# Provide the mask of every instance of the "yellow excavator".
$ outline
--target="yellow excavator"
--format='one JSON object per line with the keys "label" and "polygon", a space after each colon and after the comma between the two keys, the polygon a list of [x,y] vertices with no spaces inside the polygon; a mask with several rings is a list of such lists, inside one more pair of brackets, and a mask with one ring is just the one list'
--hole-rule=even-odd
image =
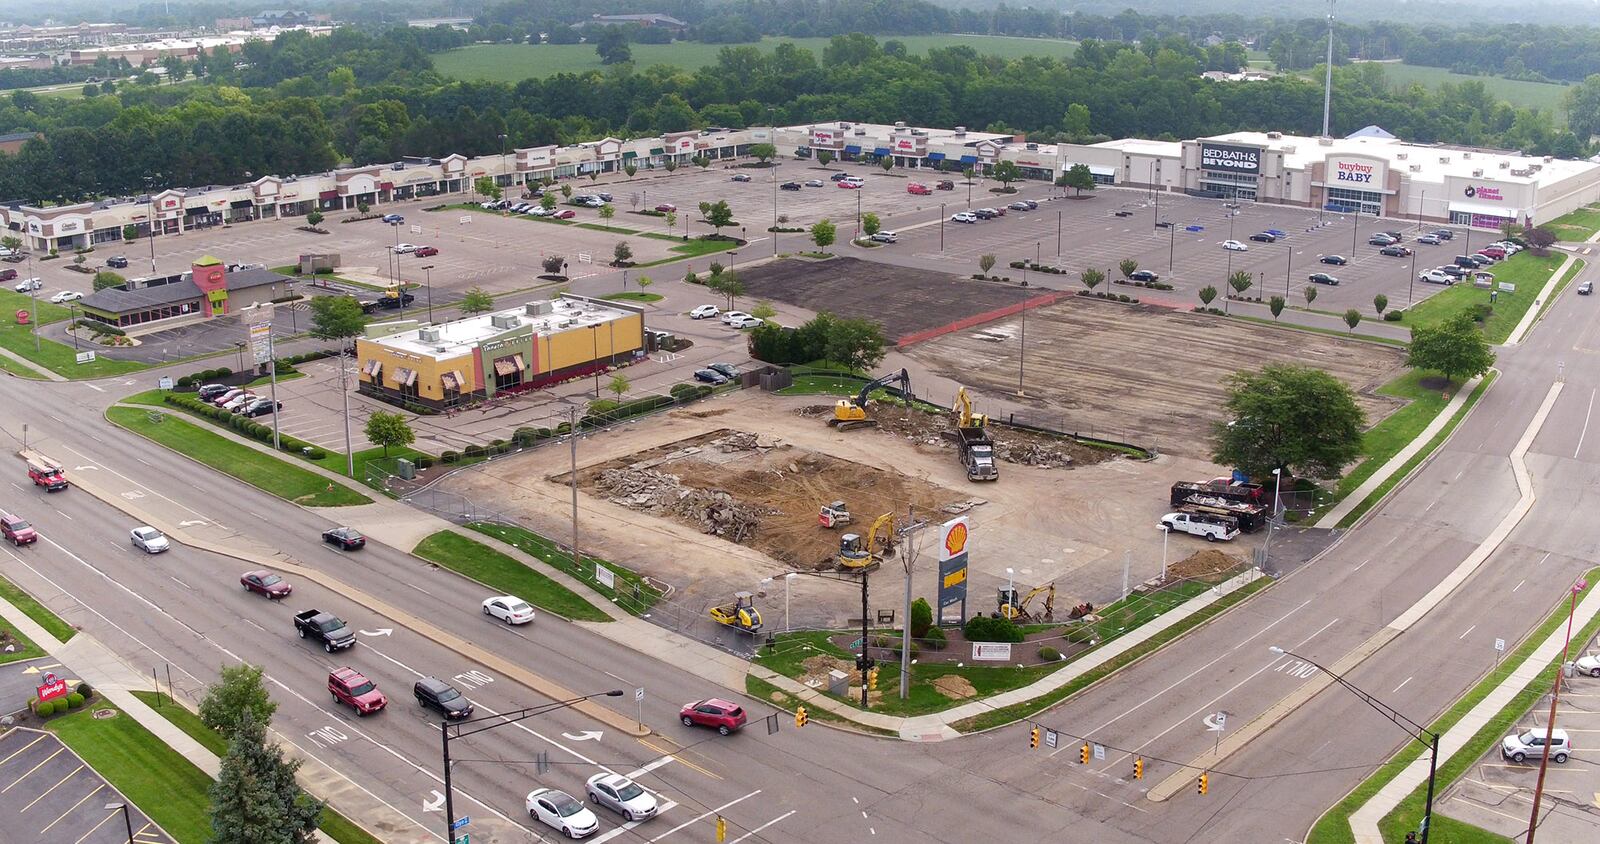
{"label": "yellow excavator", "polygon": [[864,385],[855,399],[842,399],[836,402],[833,417],[827,421],[828,425],[842,431],[856,428],[877,426],[877,421],[868,417],[865,408],[868,397],[874,390],[896,382],[907,399],[911,399],[911,389],[908,372],[903,369],[898,372],[887,375],[869,382]]}
{"label": "yellow excavator", "polygon": [[711,619],[717,623],[743,633],[754,634],[762,628],[762,621],[760,613],[753,605],[753,594],[747,591],[735,592],[735,602],[711,607],[709,611]]}
{"label": "yellow excavator", "polygon": [[973,405],[964,386],[958,389],[956,396],[956,405],[954,409],[959,412],[958,427],[964,429],[981,429],[986,427],[988,423],[987,415],[973,413]]}
{"label": "yellow excavator", "polygon": [[871,570],[885,557],[894,554],[895,525],[893,513],[885,513],[875,520],[865,538],[856,533],[847,533],[841,536],[840,548],[836,563],[841,570],[855,572]]}
{"label": "yellow excavator", "polygon": [[[1019,599],[1015,588],[1002,588],[998,590],[998,615],[1013,621],[1022,622],[1036,620],[1053,621],[1053,604],[1055,596],[1055,585],[1051,583],[1033,588]],[[1035,616],[1029,608],[1032,601],[1040,595],[1045,596],[1041,614]]]}

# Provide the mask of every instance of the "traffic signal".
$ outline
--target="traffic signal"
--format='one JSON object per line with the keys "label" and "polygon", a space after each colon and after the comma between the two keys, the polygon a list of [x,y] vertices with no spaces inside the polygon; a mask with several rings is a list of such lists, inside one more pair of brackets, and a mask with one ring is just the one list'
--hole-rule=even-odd
{"label": "traffic signal", "polygon": [[1087,764],[1090,758],[1091,752],[1091,748],[1090,743],[1086,742],[1080,746],[1080,764]]}
{"label": "traffic signal", "polygon": [[878,681],[879,668],[875,666],[867,672],[868,686],[869,690],[876,690]]}
{"label": "traffic signal", "polygon": [[1041,731],[1038,726],[1034,726],[1031,730],[1030,747],[1031,749],[1035,749],[1039,746]]}
{"label": "traffic signal", "polygon": [[797,727],[803,727],[808,723],[809,717],[806,709],[803,705],[797,707],[795,714],[795,723]]}
{"label": "traffic signal", "polygon": [[1134,775],[1135,779],[1142,779],[1144,775],[1144,762],[1141,756],[1135,759],[1134,764]]}
{"label": "traffic signal", "polygon": [[716,840],[719,844],[726,841],[727,829],[726,819],[719,815],[716,819],[716,824],[715,828]]}
{"label": "traffic signal", "polygon": [[1202,772],[1199,776],[1197,782],[1197,790],[1200,795],[1205,795],[1208,791],[1208,772]]}

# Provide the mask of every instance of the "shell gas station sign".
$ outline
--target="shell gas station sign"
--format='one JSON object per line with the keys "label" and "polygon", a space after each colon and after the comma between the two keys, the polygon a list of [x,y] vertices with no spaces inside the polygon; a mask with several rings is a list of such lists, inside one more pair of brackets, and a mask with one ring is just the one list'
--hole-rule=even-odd
{"label": "shell gas station sign", "polygon": [[[937,596],[938,622],[964,624],[966,620],[966,600],[967,596],[969,523],[966,517],[960,517],[944,523],[940,526],[939,563],[939,583]],[[960,608],[956,619],[946,619],[945,608],[957,604]]]}

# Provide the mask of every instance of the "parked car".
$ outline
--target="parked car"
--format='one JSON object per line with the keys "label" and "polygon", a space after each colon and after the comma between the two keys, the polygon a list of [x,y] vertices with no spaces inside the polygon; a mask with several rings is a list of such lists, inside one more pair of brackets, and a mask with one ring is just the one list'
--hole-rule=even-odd
{"label": "parked car", "polygon": [[404,223],[404,217],[399,214],[395,214],[391,213],[383,216],[382,221],[389,224],[400,224]]}
{"label": "parked car", "polygon": [[738,182],[750,182],[751,178],[748,174],[744,174],[736,174],[731,177],[731,181]]}
{"label": "parked car", "polygon": [[980,208],[971,212],[974,216],[981,220],[989,220],[997,217],[996,209],[988,208]]}
{"label": "parked car", "polygon": [[391,248],[394,253],[399,254],[408,254],[414,252],[417,247],[415,244],[403,242],[397,244]]}
{"label": "parked car", "polygon": [[1158,281],[1160,277],[1158,273],[1147,269],[1137,269],[1129,275],[1129,279],[1133,281],[1150,282]]}
{"label": "parked car", "polygon": [[246,405],[253,401],[257,398],[254,393],[246,392],[221,405],[226,410],[236,413],[243,409]]}
{"label": "parked car", "polygon": [[526,796],[525,806],[531,817],[573,839],[585,837],[594,833],[598,828],[598,819],[585,805],[564,792],[550,788],[537,788]]}
{"label": "parked car", "polygon": [[439,254],[439,248],[432,246],[417,246],[412,253],[416,257],[431,257]]}
{"label": "parked car", "polygon": [[321,535],[325,543],[337,545],[343,550],[348,551],[364,548],[366,540],[360,532],[353,528],[342,526],[323,531]]}
{"label": "parked car", "polygon": [[246,404],[240,411],[242,415],[251,418],[267,415],[282,409],[282,401],[275,402],[269,398],[259,398]]}
{"label": "parked car", "polygon": [[747,720],[746,713],[738,704],[718,698],[711,698],[686,704],[680,711],[680,720],[686,726],[702,726],[714,728],[722,735],[726,736],[743,727]]}
{"label": "parked car", "polygon": [[735,321],[743,319],[752,315],[739,311],[727,311],[721,315],[721,321],[725,324],[731,324]]}
{"label": "parked car", "polygon": [[1114,211],[1113,216],[1120,218],[1127,218],[1132,217],[1134,212],[1126,209]]}
{"label": "parked car", "polygon": [[0,281],[9,281],[17,278],[19,274],[17,270],[13,268],[7,268],[3,269],[0,269]]}
{"label": "parked car", "polygon": [[823,187],[825,183],[819,179],[811,179],[804,182],[804,187]]}
{"label": "parked car", "polygon": [[953,191],[955,186],[954,181],[950,180],[942,180],[937,182],[935,186],[937,190],[949,191]]}
{"label": "parked car", "polygon": [[585,785],[590,802],[603,806],[619,814],[628,822],[648,819],[656,814],[658,807],[655,797],[627,777],[614,773],[599,773],[590,777]]}
{"label": "parked car", "polygon": [[728,383],[729,378],[717,371],[709,368],[697,369],[693,374],[694,379],[714,386]]}
{"label": "parked car", "polygon": [[200,387],[197,391],[196,395],[198,399],[209,402],[228,392],[231,388],[225,385],[217,384],[208,384]]}
{"label": "parked car", "polygon": [[1369,237],[1368,244],[1378,246],[1387,246],[1397,242],[1395,239],[1385,234],[1380,233]]}
{"label": "parked car", "polygon": [[211,399],[211,403],[216,406],[222,406],[247,391],[242,388],[231,388]]}
{"label": "parked car", "polygon": [[1386,230],[1380,233],[1393,239],[1396,243],[1404,241],[1404,236],[1403,232],[1396,230]]}
{"label": "parked car", "polygon": [[1325,255],[1319,257],[1318,261],[1323,264],[1343,266],[1348,264],[1348,259],[1339,255]]}
{"label": "parked car", "polygon": [[829,176],[831,181],[838,182],[850,177],[849,174],[842,172],[835,172]]}
{"label": "parked car", "polygon": [[1160,527],[1170,531],[1177,531],[1205,538],[1210,543],[1218,540],[1229,541],[1239,536],[1238,520],[1231,517],[1194,513],[1177,512],[1164,515],[1160,521]]}
{"label": "parked car", "polygon": [[1502,247],[1492,245],[1479,250],[1478,254],[1482,254],[1497,260],[1502,260],[1507,257],[1509,253]]}
{"label": "parked car", "polygon": [[1450,285],[1456,283],[1456,278],[1437,269],[1431,269],[1425,271],[1420,274],[1418,280],[1422,282],[1427,283]]}
{"label": "parked car", "polygon": [[893,231],[879,231],[870,236],[871,241],[881,243],[897,243],[897,233]]}
{"label": "parked car", "polygon": [[533,608],[527,602],[513,596],[497,596],[486,599],[482,604],[482,610],[485,615],[502,621],[508,625],[518,625],[534,622],[535,614]]}
{"label": "parked car", "polygon": [[1436,235],[1432,234],[1426,234],[1417,238],[1417,244],[1434,245],[1438,245],[1444,241]]}
{"label": "parked car", "polygon": [[1230,240],[1222,241],[1221,246],[1226,250],[1243,252],[1249,249],[1248,245],[1237,240]]}
{"label": "parked car", "polygon": [[787,191],[798,191],[802,190],[802,185],[798,182],[789,181],[781,184],[780,189]]}
{"label": "parked car", "polygon": [[1380,248],[1379,253],[1386,256],[1397,257],[1405,257],[1411,255],[1411,250],[1396,243]]}
{"label": "parked car", "polygon": [[328,688],[332,695],[334,702],[349,705],[353,708],[357,716],[364,716],[384,709],[387,704],[387,697],[378,689],[377,684],[351,667],[341,667],[330,672],[328,679]]}
{"label": "parked car", "polygon": [[931,195],[933,192],[932,188],[924,184],[912,182],[907,184],[907,193],[915,195]]}
{"label": "parked car", "polygon": [[962,211],[951,215],[950,221],[960,223],[974,224],[978,221],[978,217],[974,213]]}
{"label": "parked car", "polygon": [[61,291],[51,296],[49,302],[56,304],[62,304],[83,299],[85,294],[75,291]]}
{"label": "parked car", "polygon": [[610,203],[614,201],[614,198],[612,194],[605,192],[600,192],[594,195],[600,199],[602,203]]}
{"label": "parked car", "polygon": [[659,203],[654,208],[655,211],[665,213],[676,212],[677,206],[671,203]]}
{"label": "parked car", "polygon": [[106,263],[108,267],[120,269],[126,269],[129,265],[129,259],[121,255],[109,258]]}
{"label": "parked car", "polygon": [[1435,268],[1457,280],[1465,278],[1469,270],[1453,264]]}
{"label": "parked car", "polygon": [[698,306],[689,312],[690,319],[698,320],[715,317],[720,314],[720,309],[713,305],[706,304]]}
{"label": "parked car", "polygon": [[149,526],[140,526],[133,529],[129,534],[133,545],[149,554],[155,554],[169,550],[170,546],[168,539],[158,530]]}
{"label": "parked car", "polygon": [[448,683],[430,676],[418,680],[414,686],[414,696],[418,704],[425,709],[432,709],[450,719],[463,719],[471,716],[474,706],[456,689]]}
{"label": "parked car", "polygon": [[1250,235],[1249,240],[1257,242],[1270,243],[1276,242],[1277,238],[1276,236],[1265,232]]}
{"label": "parked car", "polygon": [[262,595],[270,599],[280,599],[289,596],[292,591],[292,585],[277,574],[266,570],[246,572],[240,579],[241,584],[246,591]]}
{"label": "parked car", "polygon": [[[1531,757],[1542,759],[1545,753],[1546,728],[1535,727],[1507,737],[1502,740],[1501,751],[1503,758],[1519,763],[1526,761]],[[1571,742],[1566,730],[1559,728],[1549,729],[1549,759],[1559,764],[1565,764],[1572,748]]]}
{"label": "parked car", "polygon": [[573,219],[576,215],[572,209],[560,209],[552,212],[549,216],[558,219]]}
{"label": "parked car", "polygon": [[730,363],[709,363],[706,368],[713,370],[730,380],[735,379],[738,375],[738,369]]}
{"label": "parked car", "polygon": [[1443,241],[1448,241],[1453,239],[1453,231],[1446,229],[1438,229],[1431,232],[1432,235]]}
{"label": "parked car", "polygon": [[1600,678],[1600,655],[1589,653],[1577,659],[1574,664],[1575,670],[1579,673],[1586,674],[1592,677]]}
{"label": "parked car", "polygon": [[40,278],[35,277],[22,280],[13,289],[19,293],[26,293],[42,289],[43,283]]}
{"label": "parked car", "polygon": [[735,329],[742,329],[758,327],[764,322],[761,319],[750,315],[745,315],[729,321],[728,324]]}
{"label": "parked car", "polygon": [[1308,279],[1311,283],[1322,284],[1333,286],[1337,286],[1340,282],[1337,278],[1327,273],[1317,272],[1309,275]]}

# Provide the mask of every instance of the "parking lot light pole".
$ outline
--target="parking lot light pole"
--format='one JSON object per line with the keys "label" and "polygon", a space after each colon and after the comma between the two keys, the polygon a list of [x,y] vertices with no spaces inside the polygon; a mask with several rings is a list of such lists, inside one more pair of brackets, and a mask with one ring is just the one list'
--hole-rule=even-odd
{"label": "parking lot light pole", "polygon": [[1411,272],[1408,284],[1408,305],[1413,304],[1413,292],[1414,284],[1417,278],[1416,267],[1416,249],[1411,249]]}
{"label": "parking lot light pole", "polygon": [[1173,272],[1173,267],[1175,251],[1175,225],[1168,226],[1169,232],[1169,274]]}
{"label": "parking lot light pole", "polygon": [[940,245],[940,250],[942,254],[945,248],[944,237],[944,227],[946,219],[946,204],[941,202],[940,207],[939,225]]}
{"label": "parking lot light pole", "polygon": [[105,803],[104,809],[111,812],[120,811],[123,815],[127,832],[129,844],[133,844],[134,840],[134,834],[131,825],[131,817],[128,806],[125,802]]}
{"label": "parking lot light pole", "polygon": [[1350,682],[1343,676],[1332,671],[1317,662],[1295,652],[1273,645],[1268,649],[1275,654],[1291,656],[1319,669],[1355,695],[1408,734],[1411,738],[1429,748],[1431,754],[1429,775],[1421,833],[1421,844],[1427,844],[1431,832],[1439,742],[1439,734],[1429,730],[1403,715],[1393,707],[1379,700]]}
{"label": "parking lot light pole", "polygon": [[1351,256],[1354,260],[1359,234],[1358,230],[1360,209],[1359,205],[1353,206],[1352,223],[1352,245]]}
{"label": "parking lot light pole", "polygon": [[[1025,276],[1021,287],[1023,294],[1021,313],[1021,328],[1019,340],[1019,377],[1017,393],[1018,397],[1026,397],[1023,385],[1024,381],[1025,359],[1026,325],[1026,316],[1028,300],[1028,283]],[[1027,268],[1024,267],[1024,274]]]}
{"label": "parking lot light pole", "polygon": [[435,266],[430,264],[421,267],[425,273],[425,281],[428,315],[428,320],[431,325],[434,320],[434,316],[431,301],[431,269]]}
{"label": "parking lot light pole", "polygon": [[76,332],[76,324],[75,303],[69,303],[69,314],[70,314],[68,331],[73,337],[74,348],[75,352],[79,350],[79,341]]}
{"label": "parking lot light pole", "polygon": [[1285,288],[1285,297],[1287,298],[1290,292],[1290,283],[1292,268],[1292,256],[1293,248],[1292,244],[1286,244],[1286,265]]}
{"label": "parking lot light pole", "polygon": [[1058,211],[1058,218],[1057,257],[1061,257],[1062,247],[1062,220],[1063,216],[1061,211]]}

